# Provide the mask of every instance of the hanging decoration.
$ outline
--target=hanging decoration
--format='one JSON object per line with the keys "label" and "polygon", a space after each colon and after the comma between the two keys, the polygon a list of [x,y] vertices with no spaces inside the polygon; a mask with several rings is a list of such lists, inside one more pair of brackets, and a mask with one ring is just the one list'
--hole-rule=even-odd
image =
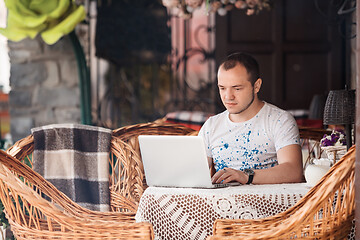
{"label": "hanging decoration", "polygon": [[7,28],[0,28],[0,33],[12,41],[20,41],[28,37],[32,39],[36,37],[39,33],[46,43],[51,45],[55,43],[63,36],[72,32],[76,25],[84,19],[86,15],[83,5],[77,5],[74,0],[40,0],[35,1],[29,0],[6,0],[5,3],[8,9],[8,13]]}
{"label": "hanging decoration", "polygon": [[239,9],[245,11],[247,15],[252,15],[257,14],[263,9],[269,10],[271,6],[271,0],[162,0],[163,5],[169,9],[173,15],[187,19],[191,18],[192,14],[195,10],[200,8],[204,3],[205,5],[206,13],[215,12],[221,16],[226,15],[228,11],[235,9]]}

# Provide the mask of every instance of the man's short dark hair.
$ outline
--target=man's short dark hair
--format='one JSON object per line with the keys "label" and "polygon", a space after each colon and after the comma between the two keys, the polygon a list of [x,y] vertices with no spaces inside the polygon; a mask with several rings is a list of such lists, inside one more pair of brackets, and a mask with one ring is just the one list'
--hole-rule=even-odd
{"label": "man's short dark hair", "polygon": [[252,85],[253,85],[260,76],[259,65],[255,58],[248,54],[240,52],[239,52],[231,54],[227,57],[225,61],[219,66],[223,67],[226,71],[233,68],[238,64],[240,64],[244,66],[250,76],[250,81]]}

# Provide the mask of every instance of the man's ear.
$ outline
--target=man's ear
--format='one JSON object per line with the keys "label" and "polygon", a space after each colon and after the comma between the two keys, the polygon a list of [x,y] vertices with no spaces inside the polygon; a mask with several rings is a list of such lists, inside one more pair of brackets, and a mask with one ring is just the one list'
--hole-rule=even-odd
{"label": "man's ear", "polygon": [[254,92],[255,94],[259,92],[262,84],[262,79],[260,78],[258,78],[254,84]]}

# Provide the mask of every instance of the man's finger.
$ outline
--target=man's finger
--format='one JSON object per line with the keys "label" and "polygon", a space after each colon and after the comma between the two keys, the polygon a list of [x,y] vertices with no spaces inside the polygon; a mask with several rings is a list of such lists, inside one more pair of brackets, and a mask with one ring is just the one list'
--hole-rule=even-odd
{"label": "man's finger", "polygon": [[227,171],[223,169],[219,171],[214,174],[212,178],[212,182],[214,183],[218,183],[222,181],[224,177],[223,176]]}

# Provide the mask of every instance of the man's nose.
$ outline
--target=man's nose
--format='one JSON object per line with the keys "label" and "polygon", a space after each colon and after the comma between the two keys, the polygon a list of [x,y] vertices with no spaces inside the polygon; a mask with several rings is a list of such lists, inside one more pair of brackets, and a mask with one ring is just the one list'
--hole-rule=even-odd
{"label": "man's nose", "polygon": [[228,100],[233,100],[234,99],[234,95],[232,91],[229,89],[230,90],[226,90],[225,95],[225,99]]}

